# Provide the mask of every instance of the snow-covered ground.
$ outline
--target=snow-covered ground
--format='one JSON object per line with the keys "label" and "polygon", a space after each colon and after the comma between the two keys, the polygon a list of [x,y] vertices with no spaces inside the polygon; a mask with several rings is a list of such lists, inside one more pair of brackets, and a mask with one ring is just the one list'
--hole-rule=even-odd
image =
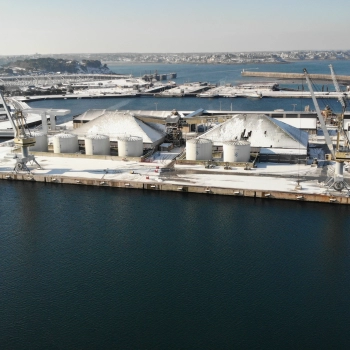
{"label": "snow-covered ground", "polygon": [[199,164],[195,165],[180,164],[176,164],[175,167],[177,169],[195,171],[209,171],[213,174],[220,172],[227,172],[227,174],[233,175],[245,173],[247,176],[258,175],[256,176],[269,174],[277,176],[317,176],[321,171],[321,169],[314,166],[301,164],[295,164],[273,163],[257,163],[255,168],[250,169],[245,171],[243,167],[233,167],[229,170],[225,170],[223,166],[217,166],[209,170],[205,169],[204,165]]}

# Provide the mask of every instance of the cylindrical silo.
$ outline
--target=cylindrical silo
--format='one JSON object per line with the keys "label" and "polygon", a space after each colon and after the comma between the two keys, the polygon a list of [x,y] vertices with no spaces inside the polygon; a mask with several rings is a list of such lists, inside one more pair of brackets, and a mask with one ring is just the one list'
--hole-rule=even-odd
{"label": "cylindrical silo", "polygon": [[243,140],[235,140],[233,141],[227,141],[223,143],[223,158],[224,162],[248,162],[250,158],[250,154],[251,146],[250,142]]}
{"label": "cylindrical silo", "polygon": [[118,155],[122,157],[140,157],[143,153],[143,140],[141,137],[135,136],[126,136],[118,138]]}
{"label": "cylindrical silo", "polygon": [[32,133],[32,135],[35,139],[35,145],[30,147],[29,149],[30,151],[43,152],[48,152],[48,138],[46,133],[44,133],[36,131],[37,132]]}
{"label": "cylindrical silo", "polygon": [[110,141],[109,137],[105,135],[95,134],[90,134],[92,135],[87,135],[85,138],[85,151],[86,155],[109,155],[110,153]]}
{"label": "cylindrical silo", "polygon": [[191,139],[187,141],[186,142],[186,159],[189,160],[211,160],[212,158],[212,141],[207,139],[199,138],[194,138],[196,139]]}
{"label": "cylindrical silo", "polygon": [[79,151],[79,148],[78,139],[77,135],[66,133],[60,133],[62,134],[58,134],[53,137],[53,143],[54,153],[75,153]]}

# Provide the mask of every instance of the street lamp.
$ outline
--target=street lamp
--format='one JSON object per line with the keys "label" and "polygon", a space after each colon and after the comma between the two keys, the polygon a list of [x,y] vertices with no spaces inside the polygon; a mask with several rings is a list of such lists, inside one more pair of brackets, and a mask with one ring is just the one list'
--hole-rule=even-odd
{"label": "street lamp", "polygon": [[157,107],[158,103],[155,103],[156,107],[156,111],[157,111]]}

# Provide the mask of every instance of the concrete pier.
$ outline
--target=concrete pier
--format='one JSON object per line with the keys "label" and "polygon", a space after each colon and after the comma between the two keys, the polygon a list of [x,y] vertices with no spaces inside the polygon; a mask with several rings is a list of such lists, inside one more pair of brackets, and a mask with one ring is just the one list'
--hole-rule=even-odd
{"label": "concrete pier", "polygon": [[[266,200],[276,199],[293,200],[301,202],[320,202],[334,204],[350,204],[350,191],[339,191],[323,186],[327,177],[323,173],[323,165],[319,168],[311,165],[275,163],[270,167],[268,163],[258,164],[254,168],[244,169],[238,166],[233,166],[225,170],[222,165],[211,168],[206,168],[204,163],[191,165],[181,164],[174,164],[174,159],[168,159],[164,161],[162,157],[154,159],[150,162],[144,162],[140,157],[127,159],[113,156],[88,156],[84,154],[55,154],[48,152],[33,152],[41,167],[37,168],[30,165],[30,172],[13,172],[15,160],[7,157],[0,164],[0,180],[9,181],[25,181],[46,183],[51,186],[56,186],[62,184],[68,184],[135,189],[157,191],[168,191],[196,193],[207,195],[226,195],[240,197],[260,198]],[[2,153],[5,157],[11,151],[11,147],[3,147]],[[350,176],[346,170],[344,177],[349,182]]]}

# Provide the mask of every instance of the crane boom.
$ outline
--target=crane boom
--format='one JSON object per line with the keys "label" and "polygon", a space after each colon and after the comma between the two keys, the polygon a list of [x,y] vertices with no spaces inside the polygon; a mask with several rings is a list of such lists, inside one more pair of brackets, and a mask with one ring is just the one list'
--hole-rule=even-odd
{"label": "crane boom", "polygon": [[[347,105],[346,99],[346,95],[341,92],[335,73],[332,65],[329,65],[334,86],[335,86],[335,90],[339,93],[338,99],[342,106],[342,112],[338,119],[338,120],[337,142],[335,156],[336,154],[336,159],[342,159],[348,161],[349,161],[350,157],[349,150],[349,139],[347,133],[344,131],[343,127],[344,119],[344,115]],[[340,134],[342,133],[347,146],[346,149],[343,145],[342,150],[340,150]]]}
{"label": "crane boom", "polygon": [[316,110],[317,116],[319,120],[327,145],[331,153],[334,160],[336,159],[333,144],[328,132],[324,119],[322,115],[316,98],[313,90],[311,82],[306,69],[304,69],[304,73],[309,89]]}
{"label": "crane boom", "polygon": [[9,120],[14,131],[14,136],[17,137],[19,136],[19,130],[15,122],[13,117],[12,116],[6,103],[3,95],[0,90],[0,102],[3,106]]}
{"label": "crane boom", "polygon": [[346,102],[345,98],[341,91],[337,80],[336,77],[334,70],[332,65],[330,63],[329,67],[331,71],[331,74],[334,86],[337,93],[342,94],[338,96],[338,99],[342,106],[344,111],[345,111],[347,105]]}

